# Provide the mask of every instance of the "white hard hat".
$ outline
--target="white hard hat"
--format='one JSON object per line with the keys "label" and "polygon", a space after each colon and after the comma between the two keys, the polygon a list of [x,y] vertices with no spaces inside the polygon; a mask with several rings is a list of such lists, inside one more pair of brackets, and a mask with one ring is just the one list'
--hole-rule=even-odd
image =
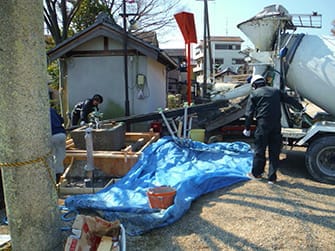
{"label": "white hard hat", "polygon": [[265,86],[265,80],[263,76],[261,75],[254,75],[251,80],[250,82],[252,86],[252,88],[257,89],[258,87]]}
{"label": "white hard hat", "polygon": [[264,81],[265,81],[264,77],[261,75],[254,75],[251,79],[250,83],[252,84],[256,82],[257,81],[258,83],[259,80]]}

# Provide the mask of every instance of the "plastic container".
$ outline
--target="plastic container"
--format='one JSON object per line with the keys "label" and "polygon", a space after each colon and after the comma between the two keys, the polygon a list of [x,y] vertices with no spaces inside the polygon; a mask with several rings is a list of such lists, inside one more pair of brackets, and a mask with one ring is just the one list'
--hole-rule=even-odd
{"label": "plastic container", "polygon": [[174,198],[176,194],[176,190],[174,188],[167,186],[160,186],[162,187],[149,188],[147,192],[147,194],[149,201],[150,207],[153,208],[165,209],[174,204]]}
{"label": "plastic container", "polygon": [[161,133],[162,131],[162,123],[159,121],[156,121],[152,122],[150,126],[153,130],[153,132],[156,132]]}
{"label": "plastic container", "polygon": [[191,129],[189,135],[190,138],[194,141],[204,142],[205,138],[205,129]]}

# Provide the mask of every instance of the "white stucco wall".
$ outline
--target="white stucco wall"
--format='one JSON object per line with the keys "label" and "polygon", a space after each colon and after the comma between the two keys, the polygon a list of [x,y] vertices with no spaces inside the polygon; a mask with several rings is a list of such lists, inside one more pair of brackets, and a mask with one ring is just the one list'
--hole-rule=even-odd
{"label": "white stucco wall", "polygon": [[104,101],[101,106],[101,111],[107,114],[106,109],[110,107],[111,103],[119,105],[120,107],[124,107],[124,95],[125,91],[123,83],[124,82],[123,71],[123,57],[74,57],[67,60],[68,66],[68,80],[67,78],[68,86],[69,104],[71,108],[78,102],[87,98],[91,97],[96,93],[100,94],[104,97]]}
{"label": "white stucco wall", "polygon": [[[150,58],[142,57],[140,64],[144,68],[145,66],[145,71],[138,71],[138,73],[145,74],[146,78],[146,88],[144,88],[144,97],[142,100],[139,94],[139,90],[136,86],[136,81],[133,81],[134,86],[133,107],[132,107],[135,114],[142,114],[150,112],[154,112],[158,110],[158,108],[166,108],[166,92],[167,94],[166,85],[166,74],[165,67],[161,64],[157,64],[157,62]],[[136,72],[136,70],[133,71]]]}
{"label": "white stucco wall", "polygon": [[[68,70],[67,79],[70,111],[76,103],[87,98],[91,97],[96,93],[100,94],[104,97],[104,101],[100,108],[104,115],[103,119],[107,119],[124,116],[125,102],[124,61],[124,56],[93,56],[89,57],[72,57],[67,59]],[[130,115],[150,113],[155,111],[159,108],[165,108],[166,104],[166,75],[165,66],[158,62],[145,56],[128,56],[128,83]],[[139,90],[136,84],[136,74],[143,74],[146,78],[146,84],[144,92],[145,98],[139,98]],[[103,40],[95,39],[99,44]],[[86,49],[94,47],[86,45]],[[81,50],[84,49],[85,46],[81,46]]]}

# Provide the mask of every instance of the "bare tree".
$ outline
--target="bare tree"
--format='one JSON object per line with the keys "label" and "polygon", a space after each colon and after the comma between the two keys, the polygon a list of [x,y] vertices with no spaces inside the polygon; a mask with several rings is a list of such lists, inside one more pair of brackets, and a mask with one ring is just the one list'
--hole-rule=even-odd
{"label": "bare tree", "polygon": [[127,11],[129,15],[129,23],[136,23],[137,31],[156,31],[165,30],[172,27],[175,22],[174,16],[182,7],[180,4],[180,0],[172,0],[168,1],[162,0],[139,0],[127,6]]}
{"label": "bare tree", "polygon": [[69,33],[69,29],[72,21],[81,4],[82,0],[44,0],[44,21],[54,40],[56,44],[58,44],[68,38]]}
{"label": "bare tree", "polygon": [[[86,2],[84,7],[86,8],[88,4],[100,5],[103,11],[107,11],[110,16],[119,24],[122,26],[124,16],[126,16],[128,25],[127,29],[131,32],[155,31],[159,33],[163,34],[173,27],[175,27],[174,14],[182,9],[182,5],[180,4],[180,0],[124,0],[94,0]],[[44,0],[44,17],[46,25],[55,41],[57,45],[68,37],[71,28],[78,28],[83,29],[87,27],[77,24],[72,26],[73,19],[76,18],[76,23],[84,19],[74,17],[78,11],[83,15],[88,15],[90,19],[95,19],[95,15],[87,12],[79,11],[83,0]],[[126,2],[127,13],[123,13],[123,3]],[[84,18],[89,25],[94,22],[94,20],[88,21],[88,18]],[[100,11],[96,8],[92,8],[92,11]],[[136,30],[134,28],[136,23]]]}

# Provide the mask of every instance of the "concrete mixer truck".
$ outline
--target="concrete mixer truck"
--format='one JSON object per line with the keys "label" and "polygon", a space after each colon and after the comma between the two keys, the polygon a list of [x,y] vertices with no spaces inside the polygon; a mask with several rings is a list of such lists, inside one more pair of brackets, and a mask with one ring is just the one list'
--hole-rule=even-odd
{"label": "concrete mixer truck", "polygon": [[[249,63],[253,68],[253,74],[261,74],[274,86],[293,95],[302,100],[307,100],[326,111],[317,118],[304,113],[299,114],[286,105],[282,104],[282,136],[289,145],[306,147],[305,161],[308,171],[315,180],[322,182],[335,184],[335,67],[335,36],[319,36],[296,33],[298,27],[319,27],[322,23],[317,19],[322,17],[316,13],[309,15],[301,15],[297,17],[289,14],[287,10],[281,5],[271,5],[266,7],[259,13],[253,17],[241,23],[237,26],[250,40],[254,45],[254,49],[250,54]],[[312,24],[314,19],[317,24]],[[294,22],[294,18],[299,21]]]}

